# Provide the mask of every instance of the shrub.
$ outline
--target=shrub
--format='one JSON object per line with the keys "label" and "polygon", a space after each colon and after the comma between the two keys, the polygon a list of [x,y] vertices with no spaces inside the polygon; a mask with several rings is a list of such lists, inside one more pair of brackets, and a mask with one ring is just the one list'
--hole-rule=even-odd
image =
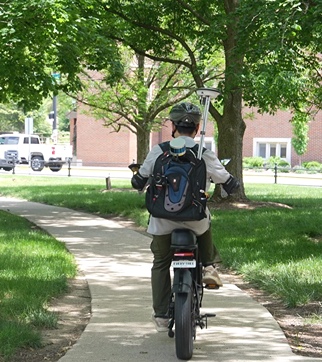
{"label": "shrub", "polygon": [[305,168],[304,170],[303,166],[297,165],[292,168],[293,172],[300,174],[304,174],[305,172]]}
{"label": "shrub", "polygon": [[322,172],[322,164],[316,161],[312,161],[308,162],[303,162],[303,167],[309,171],[311,171]]}
{"label": "shrub", "polygon": [[273,168],[275,167],[275,163],[278,167],[290,167],[290,164],[286,161],[285,160],[280,158],[280,157],[279,157],[274,156],[270,157],[267,164],[271,167]]}
{"label": "shrub", "polygon": [[278,171],[283,172],[290,172],[291,166],[290,168],[290,164],[286,161],[280,158],[281,157],[276,157],[272,156],[272,158],[271,156],[266,164],[267,167],[273,169],[275,168],[275,164],[277,165],[278,169]]}
{"label": "shrub", "polygon": [[263,167],[263,165],[264,161],[262,157],[244,157],[243,160],[243,167],[246,168],[259,168]]}

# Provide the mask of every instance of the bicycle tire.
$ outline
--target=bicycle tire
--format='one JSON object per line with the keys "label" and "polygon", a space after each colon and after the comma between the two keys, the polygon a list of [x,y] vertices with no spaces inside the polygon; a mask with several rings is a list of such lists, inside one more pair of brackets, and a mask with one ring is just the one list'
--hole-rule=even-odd
{"label": "bicycle tire", "polygon": [[191,287],[188,293],[175,293],[175,340],[176,352],[177,358],[183,360],[187,360],[191,359],[193,352],[194,325],[193,295]]}

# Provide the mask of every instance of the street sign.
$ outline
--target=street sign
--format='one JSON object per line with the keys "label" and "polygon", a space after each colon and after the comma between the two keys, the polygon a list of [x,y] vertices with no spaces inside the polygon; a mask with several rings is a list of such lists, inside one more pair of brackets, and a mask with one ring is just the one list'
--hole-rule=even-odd
{"label": "street sign", "polygon": [[26,117],[25,120],[25,134],[29,134],[29,135],[33,133],[33,118],[31,117]]}

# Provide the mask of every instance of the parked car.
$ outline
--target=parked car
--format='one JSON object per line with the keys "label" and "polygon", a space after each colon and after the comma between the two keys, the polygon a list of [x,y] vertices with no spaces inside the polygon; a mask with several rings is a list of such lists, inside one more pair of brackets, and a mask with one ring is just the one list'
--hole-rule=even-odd
{"label": "parked car", "polygon": [[0,135],[0,158],[7,162],[7,166],[4,162],[5,167],[0,166],[7,171],[9,167],[13,168],[15,164],[26,164],[30,163],[32,170],[36,171],[40,171],[45,167],[49,167],[54,172],[60,171],[64,163],[68,162],[68,158],[72,158],[72,145],[58,145],[41,143],[40,137],[36,135],[21,134],[17,133],[15,134],[4,134]]}
{"label": "parked car", "polygon": [[14,166],[13,162],[11,162],[5,159],[0,159],[0,169],[2,169],[6,171],[11,171],[14,167]]}

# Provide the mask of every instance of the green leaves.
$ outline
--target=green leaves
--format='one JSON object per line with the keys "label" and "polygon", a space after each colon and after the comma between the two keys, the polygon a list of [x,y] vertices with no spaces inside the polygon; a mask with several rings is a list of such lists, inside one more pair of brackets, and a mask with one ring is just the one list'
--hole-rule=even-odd
{"label": "green leaves", "polygon": [[321,76],[315,71],[321,68],[321,60],[318,55],[317,49],[321,50],[321,43],[316,40],[320,36],[316,27],[310,24],[315,18],[315,9],[317,5],[307,3],[306,5],[298,1],[289,0],[287,1],[266,1],[261,4],[251,7],[249,2],[243,2],[238,11],[240,17],[239,46],[238,51],[245,53],[245,64],[243,78],[244,98],[247,103],[258,106],[264,111],[274,111],[279,108],[289,107],[293,109],[298,108],[300,103],[307,100],[312,104],[321,105],[318,95]]}
{"label": "green leaves", "polygon": [[[183,75],[190,75],[189,92],[198,87],[220,85],[223,94],[222,109],[211,107],[212,116],[220,123],[225,120],[226,125],[217,129],[229,139],[224,142],[219,134],[218,144],[236,144],[240,148],[234,158],[241,166],[242,139],[244,127],[241,113],[242,103],[258,107],[260,111],[274,112],[280,108],[299,109],[303,101],[310,107],[322,108],[321,72],[322,34],[321,16],[322,10],[322,1],[274,0],[213,1],[199,0],[131,0],[12,0],[0,8],[0,101],[4,102],[11,98],[18,101],[27,109],[35,108],[43,98],[59,89],[76,94],[83,88],[81,74],[84,68],[104,73],[106,84],[123,86],[126,67],[122,62],[120,47],[129,47],[135,53],[160,63],[166,63],[178,68]],[[53,83],[51,76],[52,71],[61,73],[61,83]],[[132,88],[136,96],[141,97],[143,88]],[[231,167],[238,173],[242,169],[233,163]],[[158,107],[154,106],[152,114],[157,115]],[[145,119],[141,111],[138,120]],[[172,98],[172,93],[168,92],[168,98]],[[179,84],[171,83],[174,88]],[[230,129],[237,130],[233,134]]]}
{"label": "green leaves", "polygon": [[[26,0],[13,0],[2,9],[0,25],[0,102],[7,102],[10,98],[19,102],[26,110],[36,108],[41,103],[42,99],[60,88],[66,91],[77,91],[80,87],[79,75],[84,63],[101,70],[103,66],[111,65],[109,59],[118,57],[114,41],[109,40],[104,42],[100,38],[100,44],[97,44],[97,20],[92,22],[93,1],[88,7],[86,2],[78,2],[62,0],[58,1],[46,0],[40,1]],[[52,82],[51,73],[55,71],[61,73],[61,80],[60,84]],[[97,48],[100,56],[99,62],[96,54]]]}
{"label": "green leaves", "polygon": [[[93,70],[108,70],[111,81],[119,79],[122,74],[118,49],[119,41],[139,52],[173,62],[180,62],[173,51],[181,49],[183,58],[196,80],[208,68],[215,54],[222,53],[223,46],[227,38],[227,25],[234,24],[236,35],[234,52],[245,56],[245,65],[241,74],[237,75],[238,82],[244,87],[244,99],[267,110],[272,105],[273,110],[281,105],[275,100],[285,91],[285,87],[272,88],[273,92],[266,103],[262,98],[266,98],[267,87],[261,88],[260,83],[270,83],[273,78],[280,77],[281,70],[298,79],[300,72],[299,64],[307,69],[319,69],[320,61],[313,55],[321,50],[321,22],[317,20],[322,11],[321,2],[303,3],[295,0],[279,1],[243,1],[234,9],[231,2],[227,1],[226,10],[221,2],[171,0],[145,1],[108,0],[103,2],[94,0],[71,1],[64,0],[56,1],[14,0],[2,6],[0,30],[0,59],[1,63],[0,78],[0,101],[6,101],[9,96],[34,106],[42,98],[59,86],[51,83],[50,74],[53,70],[62,73],[62,81],[59,87],[65,90],[77,90],[81,85],[78,75],[83,65]],[[283,97],[285,105],[289,101],[287,97]],[[298,90],[293,86],[293,96]]]}
{"label": "green leaves", "polygon": [[309,125],[308,124],[310,120],[310,115],[304,111],[296,111],[291,121],[292,123],[294,137],[292,139],[292,144],[296,152],[299,156],[303,155],[306,152],[309,139],[308,136]]}

